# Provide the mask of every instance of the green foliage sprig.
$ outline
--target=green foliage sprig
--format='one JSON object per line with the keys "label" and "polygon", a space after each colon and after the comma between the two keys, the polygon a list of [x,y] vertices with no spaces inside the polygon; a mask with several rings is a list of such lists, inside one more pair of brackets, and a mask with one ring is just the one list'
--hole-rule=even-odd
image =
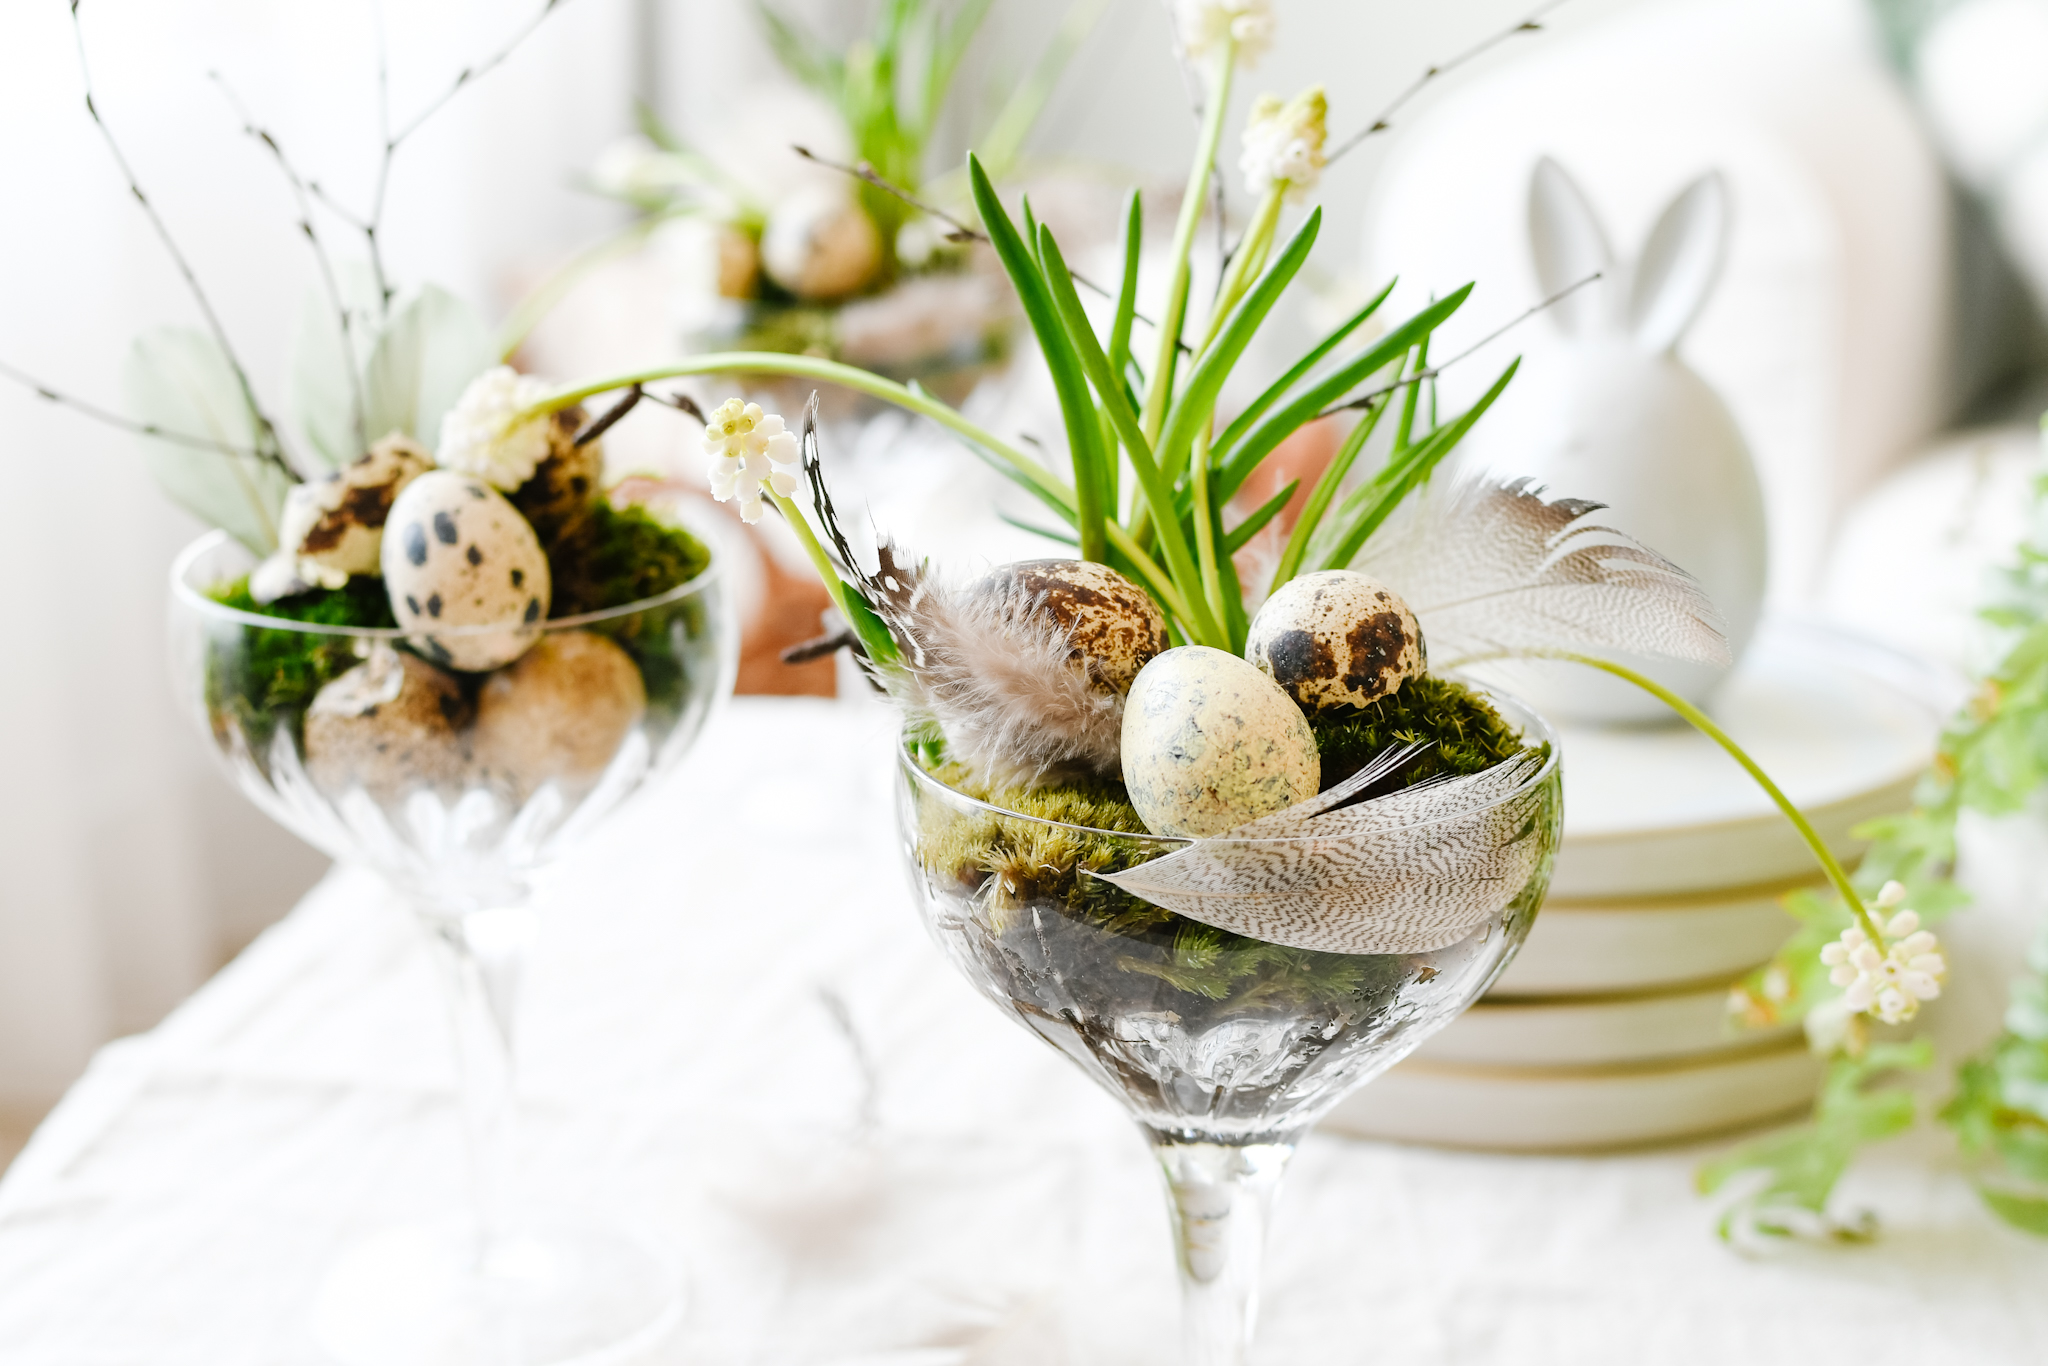
{"label": "green foliage sprig", "polygon": [[[1716,1193],[1744,1174],[1751,1178],[1723,1215],[1720,1230],[1782,1235],[1818,1227],[1838,1236],[1867,1228],[1866,1219],[1838,1220],[1827,1214],[1832,1191],[1864,1145],[1908,1128],[1919,1114],[1908,1076],[1932,1061],[1924,1044],[1871,1043],[1863,1016],[1838,1017],[1819,950],[1851,922],[1841,899],[1808,890],[1787,898],[1787,909],[1802,923],[1771,962],[1738,985],[1734,999],[1742,1023],[1759,1027],[1804,1020],[1811,1040],[1829,1056],[1828,1070],[1810,1122],[1740,1147],[1700,1171],[1701,1190]],[[1918,785],[1909,811],[1865,824],[1856,832],[1872,841],[1854,880],[1863,891],[1897,879],[1926,923],[1941,920],[1970,899],[1953,881],[1957,822],[1966,810],[1994,817],[2020,813],[2048,777],[2048,542],[2038,530],[2019,548],[2017,565],[2001,575],[2001,593],[1981,615],[2011,636],[2004,654],[1941,733],[1932,767]],[[2016,986],[2004,1037],[1958,1073],[1959,1092],[1941,1113],[1978,1164],[1977,1185],[1991,1210],[2016,1226],[2048,1236],[2048,1009],[2048,940],[2031,960],[2034,974]]]}

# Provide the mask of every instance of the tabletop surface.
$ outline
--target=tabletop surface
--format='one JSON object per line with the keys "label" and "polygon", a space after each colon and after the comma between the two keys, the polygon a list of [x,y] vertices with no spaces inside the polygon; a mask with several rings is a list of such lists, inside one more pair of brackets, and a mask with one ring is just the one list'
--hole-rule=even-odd
{"label": "tabletop surface", "polygon": [[[521,1016],[524,1184],[534,1204],[605,1210],[660,1240],[687,1268],[694,1303],[681,1335],[652,1358],[662,1363],[1164,1366],[1175,1359],[1175,1299],[1164,1209],[1144,1147],[1120,1110],[1065,1061],[976,998],[926,938],[912,909],[890,814],[888,724],[877,707],[743,698],[720,715],[682,770],[551,873],[541,889],[543,932]],[[420,931],[369,875],[342,869],[154,1033],[108,1047],[0,1183],[0,1360],[11,1366],[293,1366],[320,1361],[308,1320],[320,1272],[349,1237],[458,1203],[465,1187],[438,984]],[[1882,1240],[1853,1249],[1793,1245],[1748,1258],[1719,1243],[1689,1181],[1702,1147],[1605,1157],[1500,1157],[1312,1137],[1301,1151],[1275,1221],[1258,1361],[1456,1366],[2038,1362],[2048,1332],[2048,1246],[2002,1228],[1984,1212],[1930,1139],[1874,1153],[1841,1194],[1882,1217]],[[876,1124],[862,1137],[860,1068],[824,993],[839,997],[874,1068]]]}

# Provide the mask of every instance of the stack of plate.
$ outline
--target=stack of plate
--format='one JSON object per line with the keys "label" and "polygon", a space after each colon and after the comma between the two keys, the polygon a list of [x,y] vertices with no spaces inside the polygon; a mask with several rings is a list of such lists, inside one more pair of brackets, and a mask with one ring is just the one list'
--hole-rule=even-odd
{"label": "stack of plate", "polygon": [[[1614,729],[1563,727],[1566,827],[1549,898],[1518,957],[1481,1003],[1331,1115],[1325,1127],[1354,1135],[1497,1149],[1583,1149],[1670,1140],[1743,1126],[1789,1114],[1811,1102],[1818,1071],[1796,1030],[1734,1033],[1726,1021],[1730,984],[1769,958],[1794,925],[1778,903],[1788,892],[1820,881],[1811,855],[1790,826],[1730,758],[1691,728]],[[1941,700],[1938,684],[1905,662],[1864,643],[1814,630],[1779,628],[1765,631],[1715,701],[1716,719],[1773,775],[1839,856],[1860,851],[1851,831],[1866,819],[1903,810],[1931,755]]]}

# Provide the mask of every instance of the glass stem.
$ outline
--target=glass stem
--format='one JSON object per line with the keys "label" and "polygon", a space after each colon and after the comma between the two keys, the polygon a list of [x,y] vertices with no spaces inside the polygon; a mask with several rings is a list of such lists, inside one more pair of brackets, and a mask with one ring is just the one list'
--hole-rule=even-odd
{"label": "glass stem", "polygon": [[1183,1366],[1242,1366],[1247,1360],[1256,1318],[1259,1278],[1270,1211],[1295,1143],[1290,1141],[1238,1145],[1198,1141],[1156,1132],[1149,1135],[1167,1184],[1183,1297]]}
{"label": "glass stem", "polygon": [[516,1217],[514,1198],[517,1132],[516,1074],[514,1064],[514,1020],[526,963],[537,928],[534,912],[523,902],[453,913],[428,912],[425,919],[449,988],[447,993],[457,1066],[457,1086],[469,1160],[477,1262],[480,1270],[492,1250],[511,1230]]}

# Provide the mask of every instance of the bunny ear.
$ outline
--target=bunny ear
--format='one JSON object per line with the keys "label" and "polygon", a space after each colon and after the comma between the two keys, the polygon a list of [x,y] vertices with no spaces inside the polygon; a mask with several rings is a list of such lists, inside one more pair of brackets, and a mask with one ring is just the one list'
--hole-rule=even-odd
{"label": "bunny ear", "polygon": [[1629,330],[1644,348],[1660,353],[1674,348],[1702,308],[1717,279],[1724,259],[1730,219],[1729,198],[1724,178],[1715,170],[1692,183],[1665,211],[1653,229],[1633,275],[1628,306]]}
{"label": "bunny ear", "polygon": [[[1529,227],[1533,261],[1543,296],[1555,296],[1597,272],[1611,272],[1613,254],[1595,213],[1578,186],[1558,162],[1547,156],[1540,158],[1530,180]],[[1587,336],[1605,322],[1604,291],[1596,287],[1578,291],[1556,303],[1551,316],[1568,336]]]}

